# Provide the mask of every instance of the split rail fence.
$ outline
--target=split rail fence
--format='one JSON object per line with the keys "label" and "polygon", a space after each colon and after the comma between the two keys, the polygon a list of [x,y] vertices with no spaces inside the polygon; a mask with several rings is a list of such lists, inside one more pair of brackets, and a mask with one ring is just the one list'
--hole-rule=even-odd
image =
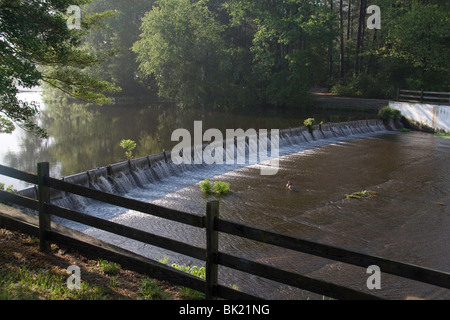
{"label": "split rail fence", "polygon": [[[294,273],[219,251],[219,233],[224,233],[328,259],[366,268],[376,264],[382,272],[445,288],[450,289],[450,273],[439,271],[410,264],[391,260],[355,251],[315,242],[224,220],[219,217],[219,205],[217,201],[208,201],[205,216],[183,212],[69,183],[49,177],[49,163],[38,163],[36,175],[0,165],[0,174],[36,185],[38,192],[37,200],[0,190],[0,202],[27,208],[38,211],[38,226],[34,226],[0,215],[0,226],[10,228],[39,236],[40,250],[45,252],[49,250],[51,243],[65,245],[86,253],[121,264],[121,266],[173,284],[191,288],[204,293],[207,299],[261,299],[259,297],[219,284],[219,265],[227,267],[336,299],[383,299],[376,295]],[[73,210],[50,204],[50,188],[163,218],[206,230],[206,248],[196,247],[186,243],[163,237]],[[206,278],[202,279],[178,270],[164,264],[130,253],[118,252],[79,237],[72,237],[51,227],[51,215],[73,221],[171,251],[205,261]]]}
{"label": "split rail fence", "polygon": [[397,101],[408,102],[415,102],[435,104],[446,104],[446,105],[450,104],[450,92],[437,92],[433,91],[415,90],[411,90],[397,89]]}

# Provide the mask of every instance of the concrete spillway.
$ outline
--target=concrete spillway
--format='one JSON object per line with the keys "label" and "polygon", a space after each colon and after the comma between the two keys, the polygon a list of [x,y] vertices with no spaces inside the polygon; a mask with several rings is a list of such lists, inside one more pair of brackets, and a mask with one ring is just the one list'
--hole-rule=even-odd
{"label": "concrete spillway", "polygon": [[[178,175],[196,168],[208,166],[204,164],[174,164],[171,159],[171,151],[134,159],[90,170],[62,178],[66,182],[76,184],[114,194],[124,194],[133,189],[149,187],[170,176]],[[305,145],[334,143],[340,139],[355,138],[369,136],[373,134],[381,133],[398,128],[401,125],[392,122],[388,125],[377,119],[313,125],[310,129],[304,126],[279,130],[279,146],[281,154],[296,151],[296,146],[300,147]],[[79,209],[86,205],[86,200],[77,196],[52,189],[51,196],[52,203],[74,209]],[[20,194],[31,198],[37,198],[37,191],[36,186],[19,191]],[[224,166],[222,170],[232,170],[240,166]],[[247,152],[252,148],[247,144]],[[208,145],[204,144],[203,149]],[[239,154],[237,150],[234,154]],[[223,150],[225,155],[227,151]],[[194,155],[194,147],[192,149]]]}

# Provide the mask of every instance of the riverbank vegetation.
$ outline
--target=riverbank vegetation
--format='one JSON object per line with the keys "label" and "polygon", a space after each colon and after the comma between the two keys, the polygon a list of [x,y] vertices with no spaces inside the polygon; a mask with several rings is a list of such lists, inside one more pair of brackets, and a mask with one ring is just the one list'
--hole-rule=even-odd
{"label": "riverbank vegetation", "polygon": [[[329,0],[325,1],[219,0],[52,0],[46,1],[29,0],[25,1],[0,1],[0,44],[4,57],[1,62],[0,83],[0,132],[11,132],[16,124],[42,136],[47,133],[33,120],[40,108],[17,100],[18,86],[29,87],[44,84],[60,93],[97,104],[133,97],[173,102],[182,107],[200,108],[204,110],[253,110],[262,106],[276,110],[300,109],[314,104],[309,88],[325,87],[338,95],[379,98],[393,98],[397,88],[448,91],[450,62],[448,46],[450,35],[447,31],[449,7],[448,1],[396,0]],[[67,25],[69,4],[82,8],[81,29],[69,29]],[[366,11],[369,5],[377,5],[380,9],[381,29],[369,29],[367,20],[372,16]]]}
{"label": "riverbank vegetation", "polygon": [[437,133],[436,132],[435,137],[440,138],[446,139],[450,139],[450,133]]}

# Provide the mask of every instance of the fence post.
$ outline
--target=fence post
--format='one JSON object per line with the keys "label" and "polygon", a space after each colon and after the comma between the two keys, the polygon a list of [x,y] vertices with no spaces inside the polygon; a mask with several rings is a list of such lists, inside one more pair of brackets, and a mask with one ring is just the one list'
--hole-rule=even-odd
{"label": "fence post", "polygon": [[49,177],[49,162],[44,162],[42,163],[38,163],[37,167],[38,185],[39,216],[39,238],[40,242],[39,247],[41,252],[46,252],[50,251],[50,243],[47,239],[46,232],[50,230],[50,215],[45,212],[44,207],[44,203],[50,203],[50,195],[49,188],[44,185],[44,181],[45,177]]}
{"label": "fence post", "polygon": [[423,100],[424,96],[423,95],[424,91],[425,90],[421,89],[420,96],[420,103],[423,103]]}
{"label": "fence post", "polygon": [[218,280],[218,266],[217,262],[218,250],[218,231],[215,230],[215,219],[219,217],[219,202],[216,200],[207,202],[206,219],[206,239],[207,243],[206,250],[206,289],[205,291],[207,300],[215,299],[217,295],[216,291]]}
{"label": "fence post", "polygon": [[400,89],[398,87],[397,90],[397,97],[396,101],[400,101],[399,98]]}

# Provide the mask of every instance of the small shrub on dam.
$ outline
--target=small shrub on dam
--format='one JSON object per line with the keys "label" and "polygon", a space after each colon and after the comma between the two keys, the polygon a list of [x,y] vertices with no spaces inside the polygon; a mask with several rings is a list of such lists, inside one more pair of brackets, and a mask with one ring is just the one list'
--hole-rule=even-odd
{"label": "small shrub on dam", "polygon": [[133,157],[132,151],[136,148],[136,142],[132,140],[128,139],[127,140],[123,139],[122,141],[121,139],[120,145],[124,150],[125,148],[125,158],[128,160],[132,159]]}
{"label": "small shrub on dam", "polygon": [[390,108],[389,106],[384,106],[386,107],[381,108],[378,113],[378,117],[386,124],[387,124],[392,120],[400,119],[401,115],[401,113],[399,110]]}
{"label": "small shrub on dam", "polygon": [[312,127],[315,123],[315,119],[313,118],[308,118],[304,120],[303,124],[307,127],[309,132],[312,133]]}
{"label": "small shrub on dam", "polygon": [[215,181],[213,185],[209,179],[205,179],[205,180],[199,183],[200,189],[205,193],[209,195],[213,193],[219,194],[223,194],[224,195],[229,193],[230,191],[230,184],[226,182],[220,181]]}
{"label": "small shrub on dam", "polygon": [[203,192],[207,194],[211,194],[213,191],[213,187],[211,181],[209,179],[205,179],[205,180],[199,183],[200,188]]}
{"label": "small shrub on dam", "polygon": [[315,119],[313,118],[309,118],[305,119],[303,123],[305,126],[309,127],[315,124]]}
{"label": "small shrub on dam", "polygon": [[228,194],[230,191],[230,184],[226,182],[219,181],[215,181],[214,184],[214,189],[216,193],[221,194]]}

